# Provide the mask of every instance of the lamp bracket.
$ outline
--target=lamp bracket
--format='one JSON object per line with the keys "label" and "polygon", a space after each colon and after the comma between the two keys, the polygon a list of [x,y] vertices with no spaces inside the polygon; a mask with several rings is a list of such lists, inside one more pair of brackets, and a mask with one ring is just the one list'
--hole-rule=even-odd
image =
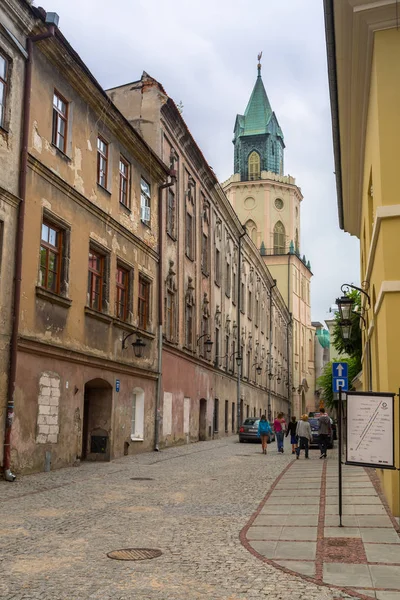
{"label": "lamp bracket", "polygon": [[368,303],[368,309],[370,308],[371,304],[370,297],[366,291],[364,291],[369,289],[369,283],[368,281],[364,281],[361,283],[361,287],[358,287],[352,284],[348,284],[346,283],[341,286],[341,290],[346,296],[350,289],[356,290],[363,294],[366,298]]}

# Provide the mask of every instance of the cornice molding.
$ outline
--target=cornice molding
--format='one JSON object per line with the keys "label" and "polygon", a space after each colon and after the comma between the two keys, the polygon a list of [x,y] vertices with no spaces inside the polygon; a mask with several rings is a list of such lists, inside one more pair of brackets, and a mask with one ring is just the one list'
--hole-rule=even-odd
{"label": "cornice molding", "polygon": [[392,280],[386,280],[382,281],[381,285],[377,299],[374,309],[374,315],[378,315],[382,305],[384,297],[387,293],[400,293],[400,281]]}
{"label": "cornice molding", "polygon": [[18,207],[21,200],[20,198],[14,195],[10,192],[4,188],[0,187],[0,200],[4,201],[11,206],[15,208],[17,208]]}
{"label": "cornice molding", "polygon": [[155,261],[159,261],[158,253],[144,243],[144,241],[135,234],[131,232],[127,229],[113,217],[94,204],[87,198],[66,182],[61,177],[46,166],[34,156],[30,154],[28,156],[28,163],[30,168],[48,182],[99,219],[117,231],[129,241],[135,244],[152,257]]}
{"label": "cornice molding", "polygon": [[158,376],[158,372],[150,370],[148,366],[141,368],[125,363],[104,358],[91,354],[82,352],[53,344],[43,342],[31,337],[22,335],[18,340],[18,350],[22,352],[53,358],[81,365],[89,366],[93,368],[106,369],[110,371],[117,372],[133,376],[138,376],[152,380],[156,380]]}

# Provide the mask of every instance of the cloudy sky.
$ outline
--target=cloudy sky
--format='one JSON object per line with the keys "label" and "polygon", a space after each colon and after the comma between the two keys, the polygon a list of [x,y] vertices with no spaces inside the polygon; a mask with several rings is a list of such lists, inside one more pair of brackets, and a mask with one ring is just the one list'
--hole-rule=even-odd
{"label": "cloudy sky", "polygon": [[312,320],[323,320],[339,292],[342,282],[359,282],[358,240],[341,231],[338,225],[327,76],[322,0],[220,0],[117,0],[43,0],[45,10],[59,13],[61,30],[104,88],[108,88],[139,79],[144,70],[161,82],[169,95],[178,103],[183,102],[183,115],[190,130],[219,179],[223,181],[233,173],[233,128],[236,114],[244,111],[256,78],[257,53],[263,50],[262,67],[263,80],[272,107],[277,116],[285,136],[285,173],[295,176],[304,196],[301,215],[301,252],[310,260],[314,276],[312,282]]}

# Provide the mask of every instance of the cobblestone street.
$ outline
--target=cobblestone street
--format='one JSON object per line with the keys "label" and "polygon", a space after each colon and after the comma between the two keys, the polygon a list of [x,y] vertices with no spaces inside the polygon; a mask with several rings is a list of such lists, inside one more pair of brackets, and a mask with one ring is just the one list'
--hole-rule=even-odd
{"label": "cobblestone street", "polygon": [[[290,454],[277,455],[275,445],[270,445],[268,455],[263,457],[257,444],[237,444],[237,437],[168,449],[159,453],[146,453],[136,457],[128,457],[108,463],[85,463],[78,467],[18,478],[14,484],[0,482],[1,522],[0,530],[1,564],[0,597],[5,600],[37,599],[48,600],[108,599],[193,600],[202,598],[234,600],[256,598],[324,600],[350,597],[342,592],[301,579],[260,561],[241,544],[239,535],[276,479],[293,460]],[[130,562],[112,560],[106,556],[109,551],[132,547],[159,548],[163,555],[153,560]],[[311,460],[320,468],[317,450],[311,454]]]}

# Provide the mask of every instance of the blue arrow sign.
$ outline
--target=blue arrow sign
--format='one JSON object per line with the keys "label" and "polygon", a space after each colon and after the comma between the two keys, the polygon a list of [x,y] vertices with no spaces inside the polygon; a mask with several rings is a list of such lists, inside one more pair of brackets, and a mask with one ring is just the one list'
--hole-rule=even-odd
{"label": "blue arrow sign", "polygon": [[337,362],[332,364],[332,369],[333,381],[332,379],[333,387],[333,392],[335,393],[339,392],[340,387],[344,391],[348,391],[348,364],[345,362]]}
{"label": "blue arrow sign", "polygon": [[332,363],[332,373],[333,377],[348,378],[348,363],[344,362],[334,362],[336,363]]}

